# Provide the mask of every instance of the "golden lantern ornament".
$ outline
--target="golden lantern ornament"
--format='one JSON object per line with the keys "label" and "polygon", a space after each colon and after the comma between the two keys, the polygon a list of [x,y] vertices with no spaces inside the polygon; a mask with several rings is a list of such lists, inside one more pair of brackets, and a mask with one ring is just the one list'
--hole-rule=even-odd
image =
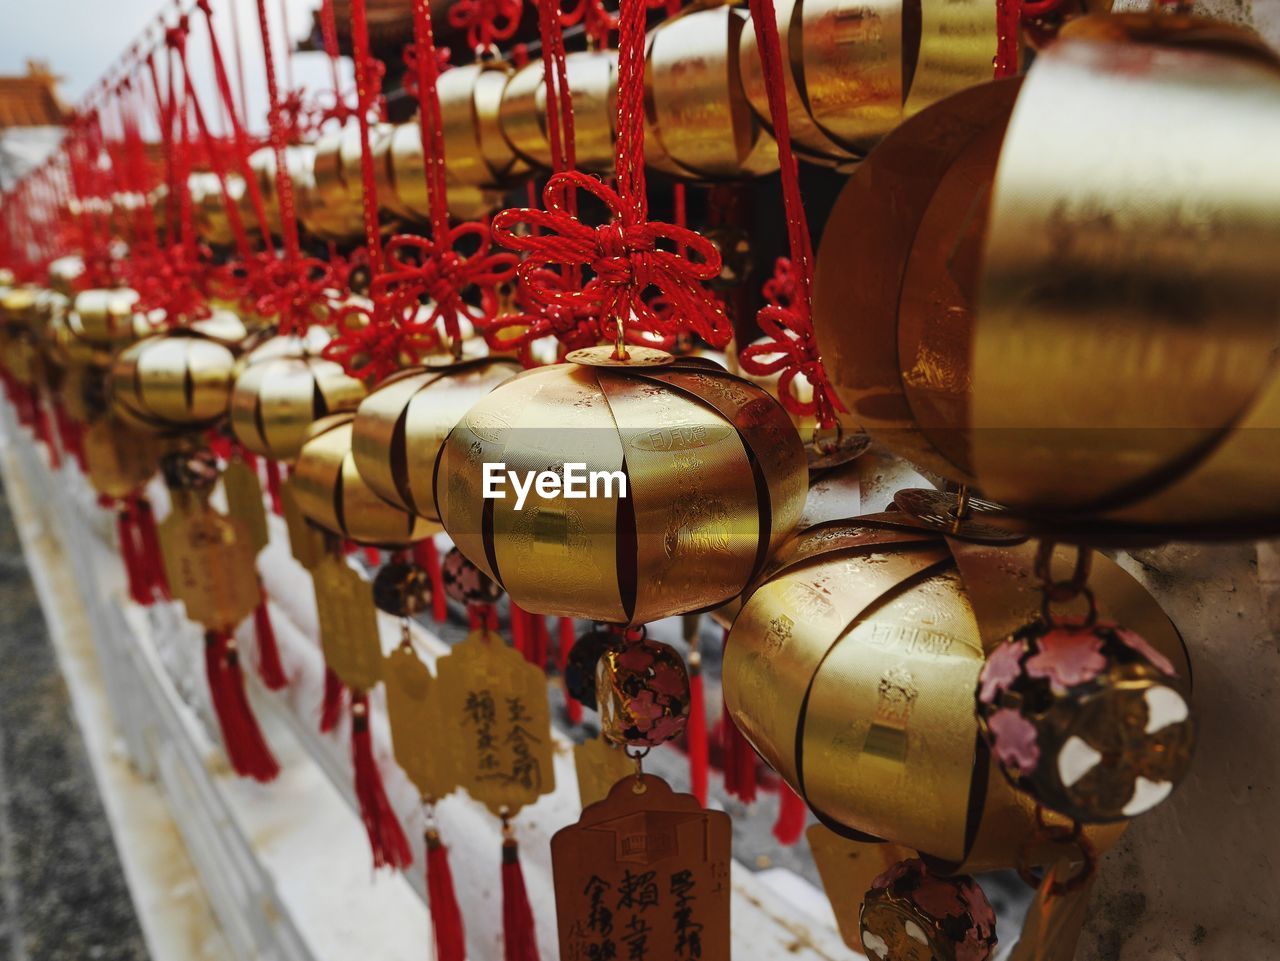
{"label": "golden lantern ornament", "polygon": [[297,457],[312,423],[328,415],[354,410],[367,393],[363,384],[345,373],[341,365],[310,353],[298,337],[278,337],[264,344],[246,359],[246,364],[236,378],[230,397],[230,425],[236,440],[252,453],[276,460],[291,462]]}
{"label": "golden lantern ornament", "polygon": [[[722,668],[726,707],[744,735],[829,827],[851,839],[881,839],[912,849],[955,872],[1042,864],[1061,853],[1046,833],[1064,827],[1057,814],[1042,825],[1035,799],[1014,787],[987,758],[975,715],[975,688],[984,664],[1004,639],[1039,615],[1044,596],[1036,550],[1028,545],[996,547],[949,539],[898,511],[815,525],[801,533],[774,556],[767,575],[746,600],[728,636]],[[1173,623],[1127,573],[1103,555],[1093,554],[1091,588],[1100,616],[1129,626],[1188,678],[1187,656]],[[1085,827],[1082,839],[1100,850],[1114,842],[1124,825]],[[1061,547],[1045,560],[1059,574],[1071,558]]]}
{"label": "golden lantern ornament", "polygon": [[934,875],[921,859],[910,859],[895,864],[875,879],[863,902],[859,920],[862,946],[869,961],[986,961],[993,956],[997,941],[995,912],[978,883],[969,876],[941,877]]}
{"label": "golden lantern ornament", "polygon": [[[617,51],[590,50],[566,54],[564,64],[574,120],[575,163],[580,169],[598,172],[612,171],[614,160],[617,88]],[[546,88],[542,62],[535,60],[513,74],[503,90],[498,111],[501,133],[511,148],[528,164],[547,169],[553,167],[547,115]],[[443,85],[453,71],[448,71],[440,76]],[[454,155],[450,147],[449,156],[452,163]]]}
{"label": "golden lantern ornament", "polygon": [[520,366],[510,359],[489,357],[435,366],[412,368],[388,377],[358,405],[352,429],[352,451],[356,466],[372,490],[389,503],[436,523],[440,520],[436,510],[434,487],[435,466],[448,434],[474,403],[519,372]]}
{"label": "golden lantern ornament", "polygon": [[[462,553],[505,588],[519,608],[536,613],[579,617],[617,625],[636,625],[675,614],[717,606],[742,591],[798,521],[807,479],[803,450],[786,413],[766,392],[696,358],[678,358],[647,348],[629,348],[627,361],[615,361],[609,347],[572,352],[566,363],[528,371],[482,396],[450,433],[436,465],[435,499],[442,523]],[[540,478],[520,496],[510,484]]]}

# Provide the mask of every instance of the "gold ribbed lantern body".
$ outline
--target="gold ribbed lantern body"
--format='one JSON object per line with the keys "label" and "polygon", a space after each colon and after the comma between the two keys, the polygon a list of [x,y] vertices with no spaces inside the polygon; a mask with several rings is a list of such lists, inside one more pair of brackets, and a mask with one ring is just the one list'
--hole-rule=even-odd
{"label": "gold ribbed lantern body", "polygon": [[[586,51],[567,54],[565,61],[565,69],[573,107],[576,163],[580,169],[599,172],[613,171],[617,84],[617,51]],[[522,68],[510,78],[502,94],[499,110],[499,119],[502,132],[510,146],[529,164],[544,168],[552,167],[552,156],[548,135],[546,93],[542,63],[536,60]]]}
{"label": "gold ribbed lantern body", "polygon": [[[272,234],[279,236],[282,228],[278,186],[276,180],[276,161],[274,149],[270,147],[263,147],[249,156],[249,168],[263,203],[263,211]],[[309,145],[289,145],[285,151],[285,164],[291,184],[306,183],[312,176],[312,166],[314,162],[314,149]],[[257,225],[257,217],[250,192],[247,187],[237,193],[240,213],[248,229]],[[300,214],[310,199],[304,190],[302,197],[295,192],[295,210]]]}
{"label": "gold ribbed lantern body", "polygon": [[[430,220],[430,191],[427,185],[420,127],[417,121],[395,126],[389,137],[375,154],[377,168],[386,172],[378,187],[380,203],[384,186],[393,194],[394,207],[404,218],[425,222]],[[497,192],[459,181],[453,170],[453,158],[446,153],[449,162],[446,168],[446,204],[451,215],[456,219],[467,220],[481,219],[500,205],[500,196]]]}
{"label": "gold ribbed lantern body", "polygon": [[310,164],[304,164],[291,174],[295,195],[298,199],[298,217],[310,231],[325,239],[339,241],[356,239],[363,235],[362,182],[358,177],[353,183],[348,183],[344,172],[343,153],[348,141],[354,142],[358,152],[358,134],[344,130],[323,135],[310,152]]}
{"label": "gold ribbed lantern body", "polygon": [[361,402],[355,416],[352,445],[356,464],[369,486],[388,502],[439,524],[434,488],[436,463],[447,436],[468,410],[485,395],[520,371],[518,363],[507,359],[487,358],[439,367],[419,368],[402,372],[384,382]]}
{"label": "gold ribbed lantern body", "polygon": [[1267,266],[1280,251],[1280,188],[1258,165],[1280,121],[1280,68],[1251,35],[1200,20],[1136,16],[1085,17],[1039,56],[1026,78],[975,87],[923,112],[900,126],[852,176],[829,220],[815,278],[815,325],[828,371],[855,420],[900,454],[943,476],[970,484],[1031,518],[1024,523],[1067,536],[1257,536],[1280,527],[1280,502],[1272,467],[1280,453],[1280,379],[1271,358],[1280,347],[1280,277]]}
{"label": "gold ribbed lantern body", "polygon": [[230,401],[230,420],[233,433],[241,444],[254,453],[277,460],[290,461],[297,457],[312,422],[331,414],[354,410],[367,393],[363,384],[350,376],[335,362],[304,354],[297,338],[276,338],[291,341],[294,350],[291,356],[266,356],[248,363],[236,378]]}
{"label": "gold ribbed lantern body", "polygon": [[[988,496],[1014,506],[1102,515],[1108,522],[1253,537],[1280,530],[1280,272],[1280,184],[1266,158],[1280,152],[1280,63],[1253,38],[1218,24],[1190,23],[1187,30],[1163,28],[1161,18],[1087,18],[1038,56],[1011,117],[993,189],[973,343],[972,462]],[[1164,32],[1168,42],[1134,43],[1096,34],[1106,27]],[[1175,46],[1182,37],[1207,28],[1221,35]]]}
{"label": "gold ribbed lantern body", "polygon": [[[779,551],[763,584],[747,599],[730,632],[722,668],[726,705],[747,739],[831,828],[849,836],[878,838],[900,844],[967,871],[1017,866],[1023,847],[1038,834],[1033,800],[1010,787],[978,741],[974,704],[975,683],[987,650],[1039,614],[1041,595],[1033,572],[1035,547],[995,548],[950,542],[891,513],[820,525],[803,532]],[[1186,655],[1176,630],[1154,601],[1115,562],[1095,554],[1091,583],[1102,615],[1141,633],[1188,677]],[[1088,833],[1094,844],[1105,847],[1123,830],[1114,826]],[[1065,577],[1073,555],[1061,549],[1054,568]],[[1031,864],[1047,853],[1031,848]]]}
{"label": "gold ribbed lantern body", "polygon": [[[220,247],[231,247],[236,240],[221,182],[217,174],[200,172],[191,174],[188,179],[188,187],[192,204],[193,222],[197,234],[205,243]],[[226,195],[236,207],[247,235],[251,241],[257,226],[256,216],[249,201],[244,178],[237,173],[227,173],[226,178]]]}
{"label": "gold ribbed lantern body", "polygon": [[79,255],[69,255],[57,258],[50,263],[47,271],[49,287],[54,291],[68,298],[73,298],[85,269],[83,258]]}
{"label": "gold ribbed lantern body", "polygon": [[646,116],[645,157],[647,164],[674,176],[699,179],[729,179],[762,175],[778,169],[776,144],[752,111],[742,87],[739,65],[739,48],[742,32],[751,29],[743,12],[727,5],[710,9],[693,9],[658,25],[648,35],[646,58]]}
{"label": "gold ribbed lantern body", "polygon": [[291,478],[291,488],[299,510],[311,521],[335,535],[363,544],[394,548],[407,546],[435,532],[438,528],[408,511],[395,507],[382,498],[369,487],[357,468],[352,452],[352,414],[346,413],[327,417],[313,424],[297,458]]}
{"label": "gold ribbed lantern body", "polygon": [[69,326],[78,337],[96,349],[111,352],[153,332],[143,316],[134,310],[139,294],[130,288],[112,289],[92,289],[83,291],[74,298],[68,320]]}
{"label": "gold ribbed lantern body", "polygon": [[236,368],[236,356],[227,344],[192,330],[176,330],[171,332],[150,336],[128,347],[117,356],[108,375],[107,392],[112,411],[131,427],[158,433],[179,433],[203,429],[216,423],[226,415]]}
{"label": "gold ribbed lantern body", "polygon": [[[436,497],[444,527],[466,557],[504,586],[516,603],[530,611],[621,624],[639,624],[676,614],[718,606],[742,591],[762,565],[766,554],[794,528],[803,503],[807,471],[799,439],[781,407],[760,389],[697,359],[680,359],[663,366],[587,366],[571,363],[530,370],[482,397],[449,435],[437,466]],[[563,471],[566,464],[582,464],[584,472],[624,472],[628,483],[599,484],[592,495],[574,500],[531,492],[520,511],[510,490],[504,499],[483,498],[485,463],[505,464],[510,471]]]}
{"label": "gold ribbed lantern body", "polygon": [[462,185],[489,188],[503,186],[528,171],[528,166],[514,150],[503,134],[500,119],[500,106],[512,72],[508,65],[500,63],[474,63],[446,70],[438,77],[437,88],[449,175]]}

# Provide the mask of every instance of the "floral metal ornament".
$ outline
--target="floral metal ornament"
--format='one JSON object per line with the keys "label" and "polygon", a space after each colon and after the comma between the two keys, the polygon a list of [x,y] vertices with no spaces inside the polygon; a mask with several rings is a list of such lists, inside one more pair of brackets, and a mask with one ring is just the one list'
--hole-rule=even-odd
{"label": "floral metal ornament", "polygon": [[1164,800],[1187,773],[1195,737],[1195,724],[1182,682],[1169,659],[1137,633],[1107,622],[1092,623],[1086,618],[1059,618],[1027,624],[992,651],[980,675],[976,695],[978,719],[992,751],[1009,780],[1046,807],[1086,823],[1109,822],[1136,816]]}
{"label": "floral metal ornament", "polygon": [[864,899],[860,917],[861,942],[870,961],[985,961],[992,956],[996,944],[995,913],[981,888],[973,878],[965,875],[947,878],[933,874],[921,859],[912,859],[896,863],[874,880]]}
{"label": "floral metal ornament", "polygon": [[678,737],[684,732],[689,716],[690,691],[688,674],[683,660],[677,651],[668,645],[643,639],[602,652],[597,667],[596,690],[599,703],[602,734],[608,741],[643,748],[656,746]]}

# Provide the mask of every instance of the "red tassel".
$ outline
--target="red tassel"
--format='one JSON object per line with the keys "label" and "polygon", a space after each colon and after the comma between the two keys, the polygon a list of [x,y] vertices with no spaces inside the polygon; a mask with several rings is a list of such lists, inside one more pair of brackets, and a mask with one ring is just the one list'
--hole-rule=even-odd
{"label": "red tassel", "polygon": [[264,782],[272,781],[279,774],[279,766],[264,739],[246,695],[237,650],[229,635],[224,632],[207,631],[205,637],[206,672],[212,702],[222,735],[223,744],[232,767],[238,775]]}
{"label": "red tassel", "polygon": [[157,592],[165,600],[171,600],[172,597],[164,568],[157,527],[152,508],[148,500],[143,497],[134,497],[133,504],[136,514],[142,552],[141,557],[143,568],[147,573],[151,590]]}
{"label": "red tassel", "polygon": [[529,660],[527,633],[527,614],[512,601],[509,606],[510,626],[513,647]]}
{"label": "red tassel", "polygon": [[435,941],[437,961],[466,961],[466,950],[463,922],[457,899],[447,850],[440,841],[438,832],[433,829],[426,831],[426,874],[429,908]]}
{"label": "red tassel", "polygon": [[426,570],[431,581],[432,589],[432,605],[433,619],[440,624],[447,620],[447,598],[442,577],[439,555],[433,538],[427,538],[414,545],[415,559],[419,566]]}
{"label": "red tassel", "polygon": [[[563,681],[569,653],[576,641],[575,626],[572,618],[562,617],[558,620],[557,670]],[[582,723],[583,713],[583,705],[574,698],[568,695],[566,687],[566,707],[568,718],[571,724],[576,725]]]}
{"label": "red tassel", "polygon": [[513,837],[503,841],[502,869],[504,954],[504,961],[540,961],[533,918],[520,862],[518,844]]}
{"label": "red tassel", "polygon": [[369,546],[365,546],[364,549],[366,560],[373,567],[377,567],[381,565],[381,552],[377,547]]}
{"label": "red tassel", "polygon": [[802,836],[807,822],[808,810],[804,801],[784,782],[779,783],[779,811],[773,830],[773,834],[780,844],[788,846],[796,844]]}
{"label": "red tassel", "polygon": [[278,515],[282,515],[281,492],[282,477],[280,466],[278,462],[269,458],[264,458],[267,481],[267,485],[272,511]]}
{"label": "red tassel", "polygon": [[412,862],[412,854],[406,837],[386,796],[381,776],[373,755],[368,713],[367,694],[352,692],[352,753],[355,776],[355,790],[362,819],[369,837],[375,869],[384,867],[405,868]]}
{"label": "red tassel", "polygon": [[721,730],[725,791],[746,804],[754,802],[757,795],[756,756],[753,748],[741,733],[726,708],[722,713]]}
{"label": "red tassel", "polygon": [[346,688],[342,681],[332,669],[326,665],[325,672],[325,681],[320,723],[320,731],[327,734],[333,731],[337,726],[341,718]]}
{"label": "red tassel", "polygon": [[206,436],[207,443],[210,450],[220,461],[230,461],[232,454],[232,444],[230,438],[216,430],[209,430]]}
{"label": "red tassel", "polygon": [[283,668],[268,606],[267,597],[264,590],[254,615],[255,631],[258,653],[258,665],[260,678],[269,690],[279,690],[287,686],[288,680]]}
{"label": "red tassel", "polygon": [[533,662],[545,672],[547,668],[550,650],[550,637],[545,616],[533,613],[530,617],[532,624],[532,636],[534,651]]}
{"label": "red tassel", "polygon": [[704,681],[702,673],[700,656],[695,657],[691,655],[689,667],[690,691],[690,713],[686,733],[692,792],[701,806],[706,807],[708,796],[709,751]]}
{"label": "red tassel", "polygon": [[136,604],[148,606],[153,602],[146,584],[147,580],[142,569],[136,537],[135,525],[132,511],[126,506],[122,506],[117,515],[117,528],[119,544],[126,575],[129,596]]}

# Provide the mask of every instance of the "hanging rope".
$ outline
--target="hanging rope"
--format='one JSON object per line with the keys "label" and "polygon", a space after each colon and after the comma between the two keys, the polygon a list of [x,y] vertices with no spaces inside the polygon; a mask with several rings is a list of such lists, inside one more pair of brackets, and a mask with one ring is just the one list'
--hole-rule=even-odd
{"label": "hanging rope", "polygon": [[[790,262],[773,284],[774,298],[780,293],[784,279],[788,284],[786,303],[777,298],[759,311],[756,318],[765,338],[739,351],[739,361],[744,371],[757,376],[780,375],[778,390],[780,402],[793,414],[815,416],[822,427],[835,427],[838,412],[846,410],[835,392],[823,366],[811,320],[812,276],[812,246],[799,185],[798,166],[791,147],[781,52],[773,0],[750,0],[751,20],[755,30],[776,141],[787,226]],[[795,394],[795,381],[802,374],[813,387],[813,400],[805,401]]]}

